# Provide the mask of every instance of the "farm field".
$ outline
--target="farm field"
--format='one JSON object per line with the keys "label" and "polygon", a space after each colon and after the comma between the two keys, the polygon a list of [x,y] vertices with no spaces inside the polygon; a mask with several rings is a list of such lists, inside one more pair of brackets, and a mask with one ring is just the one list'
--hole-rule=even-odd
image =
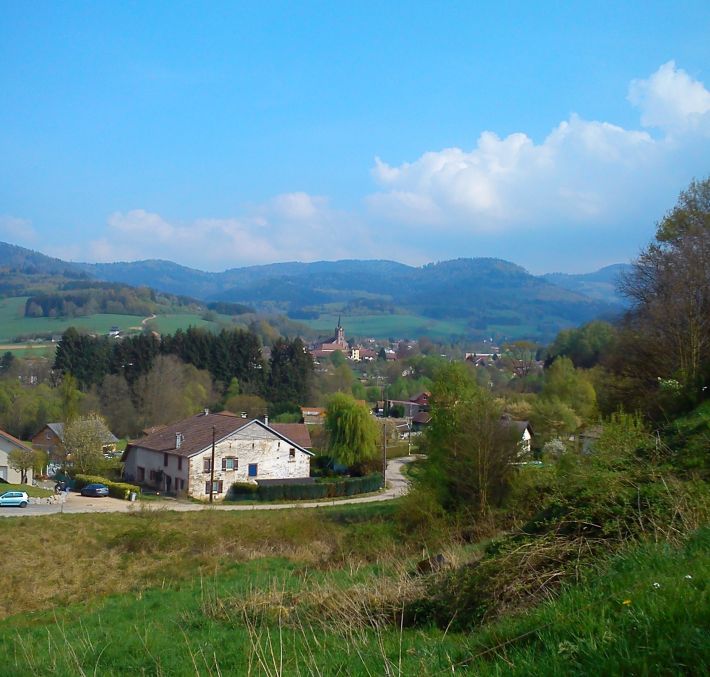
{"label": "farm field", "polygon": [[[393,337],[400,338],[418,338],[425,335],[437,339],[448,339],[452,336],[466,335],[468,331],[465,321],[437,320],[416,315],[376,315],[348,316],[342,320],[347,335],[364,337],[383,338]],[[325,334],[332,332],[338,321],[338,314],[324,314],[313,320],[298,320],[314,329]]]}
{"label": "farm field", "polygon": [[[23,316],[26,297],[0,298],[0,344],[11,344],[17,336],[37,334],[60,334],[72,326],[105,335],[115,325],[123,332],[139,331],[143,317],[134,315],[98,314],[73,318],[28,318]],[[197,314],[175,314],[158,315],[151,323],[161,333],[174,333],[178,328],[186,329],[190,326],[216,329],[218,324],[204,320]],[[231,323],[231,317],[219,315],[218,319],[226,324]],[[46,352],[51,352],[52,346],[39,346],[28,350],[38,350],[44,348]],[[27,355],[15,353],[18,357]]]}

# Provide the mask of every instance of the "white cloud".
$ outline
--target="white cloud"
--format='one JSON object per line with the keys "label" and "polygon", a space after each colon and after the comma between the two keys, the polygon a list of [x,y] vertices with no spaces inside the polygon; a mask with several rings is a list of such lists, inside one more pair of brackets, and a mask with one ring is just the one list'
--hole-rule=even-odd
{"label": "white cloud", "polygon": [[626,129],[607,122],[586,120],[574,114],[557,126],[539,145],[523,132],[501,138],[491,131],[482,132],[472,151],[453,148],[427,152],[414,161],[393,166],[376,157],[372,173],[381,190],[365,198],[372,216],[396,223],[475,234],[530,231],[535,234],[556,229],[604,226],[639,220],[644,206],[671,175],[684,181],[708,170],[700,148],[710,152],[710,136],[703,133],[710,120],[710,92],[671,62],[664,65],[647,80],[633,81],[628,98],[640,108],[643,126],[663,127],[669,132],[660,140],[643,130]]}
{"label": "white cloud", "polygon": [[36,244],[38,239],[38,235],[30,220],[9,215],[0,215],[0,239],[7,241],[12,244],[23,246],[31,246]]}
{"label": "white cloud", "polygon": [[114,213],[109,216],[106,236],[90,242],[85,255],[93,261],[107,261],[158,258],[176,260],[193,267],[221,270],[226,267],[282,261],[342,258],[350,253],[354,239],[367,249],[369,240],[361,225],[351,216],[331,209],[326,198],[299,192],[279,195],[264,203],[252,206],[239,218],[200,218],[187,223],[174,223],[160,215],[141,209]]}
{"label": "white cloud", "polygon": [[628,97],[629,101],[641,110],[641,124],[647,127],[656,127],[672,131],[683,131],[700,128],[710,131],[710,93],[701,82],[694,80],[683,70],[675,67],[675,61],[669,61],[658,69],[650,78],[643,80],[633,80],[630,86]]}

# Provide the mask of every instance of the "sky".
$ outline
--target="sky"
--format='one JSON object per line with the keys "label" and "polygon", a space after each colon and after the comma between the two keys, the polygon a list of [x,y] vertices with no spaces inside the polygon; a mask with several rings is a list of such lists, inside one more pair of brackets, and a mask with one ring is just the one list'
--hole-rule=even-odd
{"label": "sky", "polygon": [[634,258],[653,237],[656,225],[691,180],[710,176],[710,2],[695,2],[335,2],[57,2],[0,0],[0,239],[70,260],[90,262],[160,258],[207,270],[292,260],[388,259],[416,265],[462,257],[491,256],[513,261],[533,272],[585,272]]}

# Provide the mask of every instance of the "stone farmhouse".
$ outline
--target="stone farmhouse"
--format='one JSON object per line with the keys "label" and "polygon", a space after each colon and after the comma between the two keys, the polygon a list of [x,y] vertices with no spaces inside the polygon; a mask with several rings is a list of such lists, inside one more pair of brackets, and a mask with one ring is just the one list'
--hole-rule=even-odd
{"label": "stone farmhouse", "polygon": [[[222,500],[233,482],[258,482],[262,480],[285,480],[309,478],[310,474],[310,436],[304,424],[269,424],[256,419],[249,420],[228,412],[213,414],[207,411],[161,428],[127,445],[123,458],[125,480],[168,493],[185,495],[204,500],[210,495],[210,480],[214,478],[213,495]],[[212,469],[212,455],[214,439],[214,473]]]}
{"label": "stone farmhouse", "polygon": [[[30,448],[18,439],[3,430],[0,430],[0,493],[2,493],[2,481],[8,482],[12,484],[20,484],[22,480],[21,473],[10,466],[8,458],[8,454],[14,450],[20,450],[26,452],[31,452]],[[27,483],[31,484],[33,477],[32,467],[27,470]]]}

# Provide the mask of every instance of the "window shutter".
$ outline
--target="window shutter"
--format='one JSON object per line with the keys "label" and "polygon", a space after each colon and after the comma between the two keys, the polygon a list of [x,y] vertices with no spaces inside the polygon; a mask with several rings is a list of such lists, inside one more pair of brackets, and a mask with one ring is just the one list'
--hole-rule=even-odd
{"label": "window shutter", "polygon": [[218,482],[218,489],[217,493],[222,493],[223,489],[223,482],[224,481],[220,480]]}
{"label": "window shutter", "polygon": [[205,483],[205,493],[209,495],[210,491],[210,483],[209,481]]}
{"label": "window shutter", "polygon": [[226,458],[222,458],[222,470],[225,471],[227,470],[227,460]]}

